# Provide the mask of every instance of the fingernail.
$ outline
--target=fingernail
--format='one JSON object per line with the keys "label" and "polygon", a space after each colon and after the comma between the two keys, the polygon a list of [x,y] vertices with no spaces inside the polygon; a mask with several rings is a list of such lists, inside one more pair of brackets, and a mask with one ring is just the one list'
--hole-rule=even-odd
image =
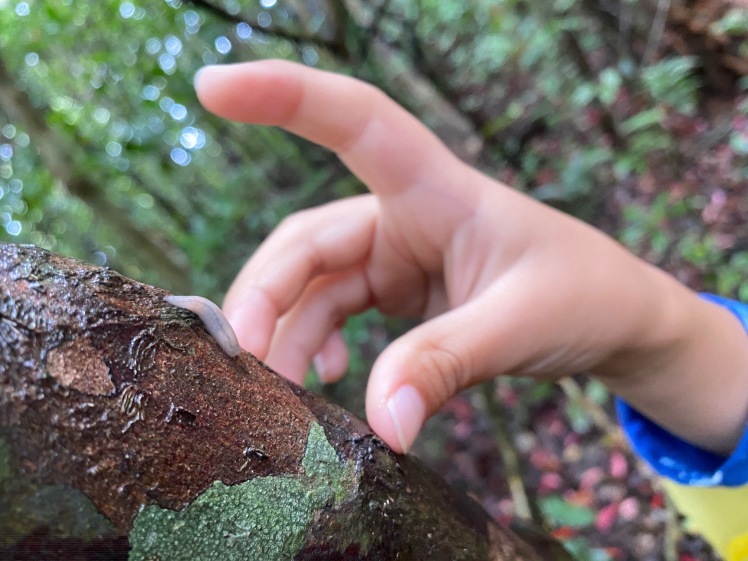
{"label": "fingernail", "polygon": [[425,406],[424,401],[419,392],[412,385],[403,385],[391,396],[387,402],[387,407],[393,423],[397,439],[402,449],[403,453],[407,453],[416,437],[424,421],[425,413]]}
{"label": "fingernail", "polygon": [[225,71],[225,65],[208,65],[200,68],[195,74],[193,80],[193,84],[197,87],[199,81],[204,80],[209,78],[211,74],[214,76],[218,73]]}
{"label": "fingernail", "polygon": [[319,353],[313,357],[313,364],[316,372],[320,381],[325,384],[330,381],[330,376],[329,365],[323,353]]}

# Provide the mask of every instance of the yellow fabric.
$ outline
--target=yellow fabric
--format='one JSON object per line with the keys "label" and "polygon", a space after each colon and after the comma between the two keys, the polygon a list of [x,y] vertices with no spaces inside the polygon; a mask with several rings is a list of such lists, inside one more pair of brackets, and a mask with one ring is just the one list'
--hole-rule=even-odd
{"label": "yellow fabric", "polygon": [[727,561],[748,561],[748,532],[732,540],[730,544],[727,557]]}
{"label": "yellow fabric", "polygon": [[727,561],[748,561],[748,485],[736,488],[716,487],[705,488],[701,487],[685,486],[666,480],[665,487],[675,506],[687,519],[688,529],[702,534]]}

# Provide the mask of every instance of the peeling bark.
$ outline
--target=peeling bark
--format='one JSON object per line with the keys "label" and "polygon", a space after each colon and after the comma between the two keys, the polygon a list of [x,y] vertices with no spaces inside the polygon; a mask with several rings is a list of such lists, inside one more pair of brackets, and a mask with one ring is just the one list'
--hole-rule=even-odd
{"label": "peeling bark", "polygon": [[413,458],[395,455],[372,432],[368,426],[350,413],[286,381],[248,353],[232,358],[223,353],[194,314],[163,302],[166,291],[132,281],[111,270],[60,257],[34,247],[2,244],[0,253],[0,558],[56,559],[72,548],[80,559],[202,559],[476,560],[521,561],[568,558],[559,545],[546,537],[523,540],[494,522],[474,501],[455,492]]}

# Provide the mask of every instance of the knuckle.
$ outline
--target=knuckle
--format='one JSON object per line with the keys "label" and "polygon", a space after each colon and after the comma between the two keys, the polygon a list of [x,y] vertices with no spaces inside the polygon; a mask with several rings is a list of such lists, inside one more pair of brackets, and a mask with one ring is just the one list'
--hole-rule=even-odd
{"label": "knuckle", "polygon": [[310,277],[315,277],[325,266],[325,257],[318,246],[315,239],[315,226],[318,222],[313,215],[317,209],[313,208],[296,212],[284,218],[273,233],[275,246],[282,247],[288,251],[292,249],[292,254],[297,262],[304,263],[308,270]]}
{"label": "knuckle", "polygon": [[470,364],[468,355],[454,349],[444,341],[440,342],[432,342],[420,352],[420,357],[421,366],[428,377],[430,389],[441,403],[469,385]]}
{"label": "knuckle", "polygon": [[293,213],[283,218],[277,229],[278,232],[285,236],[294,237],[299,235],[303,235],[307,228],[310,216],[310,210],[302,210]]}
{"label": "knuckle", "polygon": [[375,121],[374,116],[382,107],[389,103],[393,103],[387,95],[382,90],[375,86],[364,82],[360,82],[359,91],[361,100],[366,100],[362,104],[363,110],[354,123],[347,127],[341,137],[335,140],[332,144],[331,148],[339,155],[344,155],[351,151],[358,143],[361,138],[364,137],[370,126]]}

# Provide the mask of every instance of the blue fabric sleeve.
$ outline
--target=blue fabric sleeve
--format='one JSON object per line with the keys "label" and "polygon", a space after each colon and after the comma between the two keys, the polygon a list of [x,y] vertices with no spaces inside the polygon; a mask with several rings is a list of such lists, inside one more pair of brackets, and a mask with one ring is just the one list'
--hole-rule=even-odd
{"label": "blue fabric sleeve", "polygon": [[[722,457],[686,442],[660,427],[642,415],[619,398],[616,405],[620,422],[635,451],[660,474],[681,484],[700,486],[738,486],[748,483],[748,429],[744,434],[736,449],[729,457]],[[736,316],[748,333],[748,305],[721,297],[701,293],[702,298],[727,308]]]}

